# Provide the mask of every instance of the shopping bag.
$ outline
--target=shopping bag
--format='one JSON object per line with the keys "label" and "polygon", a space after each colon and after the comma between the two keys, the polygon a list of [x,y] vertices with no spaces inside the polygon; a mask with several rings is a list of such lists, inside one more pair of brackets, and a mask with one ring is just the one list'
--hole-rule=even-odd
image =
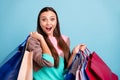
{"label": "shopping bag", "polygon": [[25,51],[24,56],[22,60],[21,66],[19,72],[17,80],[32,80],[33,79],[32,75],[33,67],[33,60],[32,62],[33,53],[31,52]]}
{"label": "shopping bag", "polygon": [[[80,67],[79,66],[82,62],[82,56],[80,52],[76,53],[75,57],[72,62],[72,63],[69,68],[68,71],[65,76],[65,80],[78,80],[79,74],[80,74],[79,71]],[[77,74],[76,75],[76,73],[77,73]]]}
{"label": "shopping bag", "polygon": [[81,72],[80,77],[81,75],[81,80],[89,80],[89,78],[86,73],[85,71],[87,60],[85,59],[80,70],[80,74]]}
{"label": "shopping bag", "polygon": [[15,49],[14,48],[14,52],[13,50],[11,54],[10,52],[11,55],[13,52],[14,56],[13,54],[8,60],[6,57],[7,61],[5,61],[3,65],[0,66],[0,80],[17,80],[17,78],[18,74],[22,59],[26,44],[27,39],[22,43]]}
{"label": "shopping bag", "polygon": [[88,76],[90,80],[117,80],[119,79],[116,79],[116,76],[115,79],[113,79],[113,75],[111,70],[103,60],[98,56],[96,52],[93,52],[93,54],[92,52],[88,58],[88,61],[86,67],[86,69],[85,69]]}

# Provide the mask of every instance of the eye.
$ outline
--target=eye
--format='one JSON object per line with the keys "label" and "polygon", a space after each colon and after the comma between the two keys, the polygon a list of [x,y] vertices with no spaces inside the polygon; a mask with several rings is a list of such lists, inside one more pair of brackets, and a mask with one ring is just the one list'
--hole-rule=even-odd
{"label": "eye", "polygon": [[53,21],[56,19],[54,18],[49,19],[52,21]]}
{"label": "eye", "polygon": [[40,19],[43,21],[46,21],[46,19],[44,18]]}

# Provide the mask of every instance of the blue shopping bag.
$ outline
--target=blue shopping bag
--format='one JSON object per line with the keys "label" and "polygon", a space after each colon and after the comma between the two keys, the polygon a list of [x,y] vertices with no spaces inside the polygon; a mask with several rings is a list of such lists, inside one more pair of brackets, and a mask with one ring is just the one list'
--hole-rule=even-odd
{"label": "blue shopping bag", "polygon": [[[3,62],[2,65],[0,67],[0,80],[17,80],[17,78],[21,64],[25,49],[26,45],[27,39],[22,43],[9,54],[14,54],[8,59],[9,58],[4,58],[8,60],[5,60],[4,64]],[[8,55],[7,57],[9,57]]]}

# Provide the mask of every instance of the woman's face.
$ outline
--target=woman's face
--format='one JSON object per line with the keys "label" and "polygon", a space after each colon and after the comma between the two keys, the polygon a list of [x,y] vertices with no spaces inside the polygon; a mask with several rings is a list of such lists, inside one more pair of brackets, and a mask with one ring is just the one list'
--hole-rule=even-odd
{"label": "woman's face", "polygon": [[49,36],[53,36],[53,32],[55,28],[57,23],[57,19],[55,13],[51,11],[45,11],[47,12],[43,12],[40,16],[40,25],[44,32]]}

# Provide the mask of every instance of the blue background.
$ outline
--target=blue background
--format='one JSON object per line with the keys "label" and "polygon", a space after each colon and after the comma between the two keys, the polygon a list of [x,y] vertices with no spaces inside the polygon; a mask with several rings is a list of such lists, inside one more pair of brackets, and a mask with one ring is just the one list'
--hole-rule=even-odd
{"label": "blue background", "polygon": [[66,35],[70,37],[71,43],[71,49],[78,44],[83,43],[87,44],[88,48],[92,51],[96,51],[100,57],[104,60],[114,73],[116,73],[120,78],[120,62],[119,64],[120,58],[120,9],[120,0],[70,0],[23,0],[0,0],[0,62],[15,48],[21,43],[25,40],[29,33],[36,30],[37,18],[38,14],[40,10],[41,9],[46,6],[52,6],[57,12],[59,17],[61,29],[61,32]]}

